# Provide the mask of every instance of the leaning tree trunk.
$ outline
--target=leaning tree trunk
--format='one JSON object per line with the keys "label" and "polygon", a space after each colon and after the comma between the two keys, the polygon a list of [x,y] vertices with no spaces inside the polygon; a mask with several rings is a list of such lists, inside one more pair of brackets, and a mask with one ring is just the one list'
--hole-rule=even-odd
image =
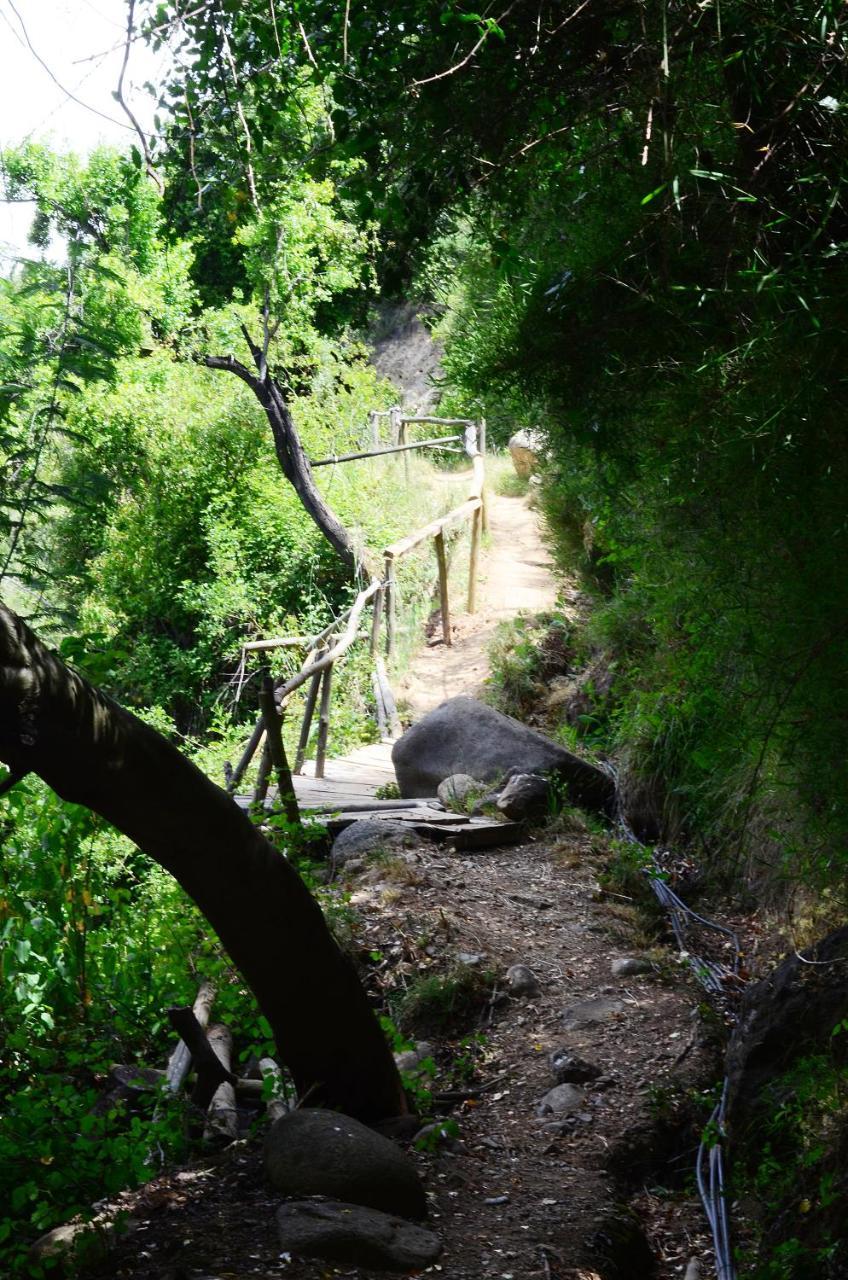
{"label": "leaning tree trunk", "polygon": [[62,798],[97,811],[171,873],[199,906],[248,984],[273,1029],[281,1058],[290,1070],[300,1094],[370,1122],[407,1111],[394,1061],[354,970],[331,936],[318,906],[284,856],[265,840],[235,803],[161,736],[65,666],[14,613],[0,603],[0,756],[16,778],[32,772],[42,777]]}
{"label": "leaning tree trunk", "polygon": [[208,367],[232,372],[249,386],[261,404],[270,425],[278,460],[285,476],[293,486],[308,514],[353,574],[360,568],[359,558],[349,533],[324,499],[315,483],[310,464],[294,424],[283,390],[270,373],[264,353],[251,341],[247,329],[242,329],[257,367],[256,374],[232,357],[204,356],[201,361]]}

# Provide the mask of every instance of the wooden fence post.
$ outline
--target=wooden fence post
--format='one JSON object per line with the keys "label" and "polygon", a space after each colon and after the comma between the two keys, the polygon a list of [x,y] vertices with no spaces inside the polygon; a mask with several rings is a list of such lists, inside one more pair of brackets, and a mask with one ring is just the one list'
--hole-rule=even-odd
{"label": "wooden fence post", "polygon": [[277,710],[274,693],[274,684],[270,673],[266,668],[263,673],[260,695],[260,706],[265,727],[269,758],[277,776],[278,800],[282,803],[288,823],[300,823],[300,815],[291,774],[282,737],[281,717]]}
{"label": "wooden fence post", "polygon": [[386,656],[390,661],[394,655],[396,640],[396,583],[394,571],[394,556],[387,555],[385,561],[385,584],[384,588],[386,615],[386,633],[387,637],[386,650]]}
{"label": "wooden fence post", "polygon": [[315,777],[319,779],[324,778],[329,728],[329,720],[332,680],[333,664],[331,664],[323,671],[319,715],[319,722],[315,770]]}
{"label": "wooden fence post", "polygon": [[482,520],[482,507],[478,507],[473,513],[472,518],[467,607],[470,614],[476,612],[477,579]]}
{"label": "wooden fence post", "polygon": [[439,531],[434,538],[435,547],[438,565],[441,617],[444,643],[448,646],[452,645],[449,603],[448,572],[444,533],[443,531]]}
{"label": "wooden fence post", "polygon": [[[311,679],[306,701],[299,739],[295,758],[294,773],[299,775],[302,771],[308,745],[309,737],[321,680],[321,672],[317,672]],[[324,656],[326,649],[320,648],[316,652],[315,661]]]}
{"label": "wooden fence post", "polygon": [[[407,443],[407,420],[401,416],[398,421],[398,444],[404,447]],[[404,476],[405,482],[409,484],[409,452],[403,453]]]}
{"label": "wooden fence post", "polygon": [[[481,487],[482,513],[482,529],[483,533],[488,533],[489,529],[489,519],[488,498],[485,483],[485,473]],[[487,437],[487,428],[486,419],[482,418],[479,422],[478,427],[478,449],[481,456],[485,461]]]}
{"label": "wooden fence post", "polygon": [[379,640],[383,606],[384,588],[380,587],[375,596],[373,602],[372,622],[370,644],[370,653],[372,657],[378,652]]}
{"label": "wooden fence post", "polygon": [[369,414],[370,437],[372,448],[377,449],[379,446],[379,432],[377,411],[371,410]]}

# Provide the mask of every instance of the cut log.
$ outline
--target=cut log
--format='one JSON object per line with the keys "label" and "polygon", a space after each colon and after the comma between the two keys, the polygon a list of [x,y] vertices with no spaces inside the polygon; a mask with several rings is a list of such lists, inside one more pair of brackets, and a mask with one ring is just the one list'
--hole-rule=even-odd
{"label": "cut log", "polygon": [[[168,1061],[165,1074],[167,1089],[173,1093],[178,1092],[184,1083],[190,1067],[192,1054],[182,1037],[178,1042]],[[216,988],[209,982],[202,982],[192,1007],[192,1012],[197,1023],[202,1029],[207,1026],[216,994]]]}
{"label": "cut log", "polygon": [[267,1080],[272,1080],[271,1088],[272,1092],[268,1099],[266,1108],[269,1121],[273,1123],[291,1109],[284,1095],[284,1085],[282,1072],[276,1061],[272,1057],[260,1058],[259,1067],[262,1077],[262,1086],[264,1090]]}
{"label": "cut log", "polygon": [[402,730],[396,703],[389,681],[384,661],[378,656],[375,663],[377,680],[379,684],[382,704],[385,712],[385,716],[391,736],[395,738],[399,736]]}
{"label": "cut log", "polygon": [[236,1078],[229,1070],[229,1065],[225,1068],[220,1057],[213,1049],[205,1031],[189,1007],[169,1008],[167,1015],[171,1024],[186,1044],[195,1062],[197,1073],[197,1082],[191,1099],[201,1110],[205,1110],[219,1085],[223,1083],[235,1084]]}
{"label": "cut log", "polygon": [[231,1073],[232,1049],[232,1037],[228,1028],[222,1024],[215,1024],[209,1028],[207,1035],[208,1046],[230,1078],[222,1082],[215,1091],[209,1104],[207,1119],[203,1134],[203,1142],[208,1145],[226,1145],[238,1138],[238,1116],[234,1086],[235,1080]]}

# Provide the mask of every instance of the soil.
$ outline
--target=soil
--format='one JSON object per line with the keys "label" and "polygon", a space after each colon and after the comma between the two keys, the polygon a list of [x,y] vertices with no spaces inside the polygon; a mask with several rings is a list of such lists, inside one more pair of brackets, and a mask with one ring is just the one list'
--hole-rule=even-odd
{"label": "soil", "polygon": [[[618,980],[611,976],[611,961],[651,944],[631,908],[598,890],[597,876],[605,858],[600,838],[576,827],[518,847],[461,856],[431,845],[402,862],[384,863],[348,883],[360,923],[359,951],[381,954],[366,977],[374,993],[397,994],[423,974],[451,972],[461,954],[481,957],[472,968],[495,977],[464,1029],[434,1037],[439,1074],[432,1088],[455,1096],[440,1103],[438,1113],[455,1121],[458,1132],[435,1152],[410,1151],[428,1190],[432,1223],[445,1248],[434,1273],[462,1280],[528,1280],[532,1277],[615,1280],[652,1274],[640,1250],[643,1232],[656,1261],[657,1280],[679,1277],[692,1255],[702,1260],[704,1278],[710,1274],[711,1247],[691,1178],[700,1119],[691,1099],[719,1073],[702,1013],[703,993],[669,951],[652,950],[656,964],[650,973]],[[122,1207],[138,1224],[90,1277],[171,1280],[265,1276],[309,1280],[330,1276],[372,1277],[368,1270],[281,1258],[274,1232],[275,1195],[262,1179],[260,1121],[256,1133],[231,1148],[121,1197]],[[603,1074],[588,1086],[576,1114],[557,1121],[538,1115],[540,1100],[555,1084],[548,1055],[560,1047],[597,1065]],[[540,982],[538,997],[511,997],[504,976],[509,966],[528,964]],[[603,1021],[568,1030],[562,1011],[599,999]],[[624,1232],[623,1244],[607,1243]]]}
{"label": "soil", "polygon": [[[346,882],[356,917],[354,948],[375,1002],[400,1017],[425,977],[462,974],[479,993],[458,1024],[424,1019],[404,1029],[434,1042],[437,1070],[423,1114],[451,1121],[446,1139],[430,1150],[409,1149],[429,1195],[431,1225],[443,1241],[443,1255],[428,1272],[458,1280],[677,1280],[697,1257],[702,1280],[713,1274],[709,1236],[694,1186],[693,1168],[700,1130],[712,1105],[705,1092],[721,1077],[709,1011],[690,971],[625,895],[600,890],[598,879],[611,855],[608,843],[572,815],[518,846],[464,855],[435,844],[374,865]],[[262,1177],[261,1148],[264,1120],[257,1118],[247,1136],[222,1153],[157,1178],[118,1201],[134,1225],[101,1263],[83,1272],[91,1280],[195,1280],[285,1277],[296,1280],[341,1276],[370,1280],[368,1270],[281,1256],[273,1227],[277,1197]],[[522,609],[536,613],[573,589],[554,580],[533,513],[524,499],[497,497],[491,503],[491,533],[478,614],[457,620],[454,646],[434,645],[421,651],[401,692],[418,716],[449,695],[478,692],[488,673],[486,647],[498,622]],[[599,1070],[569,1116],[540,1115],[540,1100],[556,1083],[549,1057],[558,1048],[592,1062]],[[515,964],[529,965],[539,982],[538,995],[511,996],[505,973]],[[636,953],[652,960],[650,972],[625,978],[612,977],[612,960]]]}
{"label": "soil", "polygon": [[488,652],[498,625],[521,613],[534,615],[553,608],[559,596],[567,601],[576,594],[576,588],[567,580],[557,580],[539,525],[538,514],[527,498],[492,494],[488,500],[489,529],[480,563],[477,611],[472,615],[458,609],[452,613],[452,646],[445,646],[438,626],[426,644],[413,658],[396,691],[406,718],[412,723],[446,699],[462,694],[479,697],[490,674]]}

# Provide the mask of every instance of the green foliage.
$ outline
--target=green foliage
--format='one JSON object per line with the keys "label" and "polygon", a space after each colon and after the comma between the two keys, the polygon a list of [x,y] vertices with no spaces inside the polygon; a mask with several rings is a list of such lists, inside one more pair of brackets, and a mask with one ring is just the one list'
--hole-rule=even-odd
{"label": "green foliage", "polygon": [[758,1238],[750,1272],[758,1280],[803,1280],[807,1277],[837,1277],[846,1265],[842,1211],[848,1170],[846,1166],[846,1140],[848,1133],[848,1100],[846,1096],[844,1065],[836,1056],[816,1055],[800,1059],[772,1086],[776,1105],[764,1120],[754,1148],[749,1140],[742,1144],[734,1177],[734,1190],[750,1198],[756,1222]]}
{"label": "green foliage", "polygon": [[201,916],[173,879],[88,810],[59,801],[43,784],[28,779],[16,785],[2,800],[2,859],[0,874],[0,1023],[5,1030],[0,1080],[4,1103],[0,1124],[0,1265],[3,1275],[27,1274],[26,1250],[34,1237],[78,1213],[88,1214],[94,1201],[146,1180],[186,1152],[186,1119],[181,1101],[154,1092],[103,1108],[103,1095],[113,1063],[163,1065],[174,1044],[163,1010],[193,1001],[199,977],[215,982],[216,1012],[237,1034],[241,1058],[273,1052],[272,1032]]}
{"label": "green foliage", "polygon": [[420,976],[404,991],[395,1003],[395,1015],[400,1027],[417,1033],[450,1035],[466,1031],[468,1026],[479,1018],[491,993],[494,981],[493,973],[462,965],[458,965],[446,973]]}

